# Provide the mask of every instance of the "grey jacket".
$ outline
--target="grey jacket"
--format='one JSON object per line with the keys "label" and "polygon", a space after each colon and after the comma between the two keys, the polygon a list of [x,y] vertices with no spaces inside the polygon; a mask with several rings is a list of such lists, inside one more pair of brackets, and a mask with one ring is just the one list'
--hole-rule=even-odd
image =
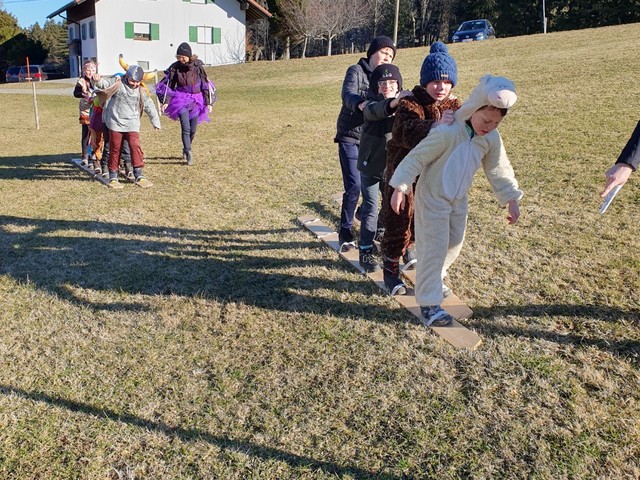
{"label": "grey jacket", "polygon": [[120,132],[139,132],[140,128],[140,119],[143,111],[148,115],[152,124],[156,129],[161,127],[159,116],[154,103],[149,96],[144,93],[142,88],[131,88],[125,79],[121,82],[119,78],[106,78],[102,77],[95,85],[97,91],[104,90],[118,82],[119,86],[106,102],[103,112],[103,122],[109,130]]}

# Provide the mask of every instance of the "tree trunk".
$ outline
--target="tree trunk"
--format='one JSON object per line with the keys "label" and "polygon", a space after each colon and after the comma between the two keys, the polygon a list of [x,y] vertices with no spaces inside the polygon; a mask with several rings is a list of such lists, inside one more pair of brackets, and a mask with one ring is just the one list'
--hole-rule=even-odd
{"label": "tree trunk", "polygon": [[331,56],[332,48],[332,36],[330,35],[328,36],[327,51],[327,56]]}
{"label": "tree trunk", "polygon": [[285,46],[283,55],[283,59],[288,60],[290,59],[290,38],[291,37],[287,36],[285,42]]}
{"label": "tree trunk", "polygon": [[308,41],[308,37],[305,36],[303,43],[302,53],[301,54],[301,58],[304,59],[306,58],[306,53]]}

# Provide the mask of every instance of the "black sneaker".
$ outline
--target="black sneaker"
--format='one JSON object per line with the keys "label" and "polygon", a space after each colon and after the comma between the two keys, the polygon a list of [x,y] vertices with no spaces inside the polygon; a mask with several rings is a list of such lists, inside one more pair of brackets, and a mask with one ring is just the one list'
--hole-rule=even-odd
{"label": "black sneaker", "polygon": [[400,278],[399,262],[385,259],[383,265],[383,276],[384,282],[391,296],[398,295],[406,295],[406,286]]}
{"label": "black sneaker", "polygon": [[339,252],[347,252],[355,249],[356,247],[353,236],[352,232],[349,230],[342,230],[341,228],[339,235]]}
{"label": "black sneaker", "polygon": [[385,232],[385,228],[379,227],[378,227],[374,236],[374,241],[381,243],[383,238]]}
{"label": "black sneaker", "polygon": [[423,324],[428,327],[443,327],[449,325],[453,321],[453,317],[438,305],[432,306],[422,306],[420,307],[422,318],[421,320]]}
{"label": "black sneaker", "polygon": [[376,272],[381,269],[380,265],[374,256],[373,247],[366,250],[362,249],[359,250],[359,263],[362,268],[368,273]]}
{"label": "black sneaker", "polygon": [[408,270],[415,269],[415,265],[418,261],[417,256],[415,244],[412,244],[405,249],[405,253],[403,255],[403,259],[404,263],[403,270]]}

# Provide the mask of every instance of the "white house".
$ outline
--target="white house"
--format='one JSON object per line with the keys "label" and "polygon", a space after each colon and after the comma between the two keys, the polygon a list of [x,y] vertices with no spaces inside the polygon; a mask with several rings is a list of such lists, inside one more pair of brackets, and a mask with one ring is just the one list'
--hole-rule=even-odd
{"label": "white house", "polygon": [[100,74],[123,72],[117,57],[122,53],[127,64],[137,64],[145,70],[164,70],[174,61],[177,47],[182,42],[189,42],[193,52],[207,65],[218,65],[244,62],[245,55],[246,22],[272,16],[269,11],[254,0],[74,0],[47,16],[51,19],[59,15],[67,21],[69,35],[68,39],[71,76],[78,75],[85,60],[92,59],[98,62]]}

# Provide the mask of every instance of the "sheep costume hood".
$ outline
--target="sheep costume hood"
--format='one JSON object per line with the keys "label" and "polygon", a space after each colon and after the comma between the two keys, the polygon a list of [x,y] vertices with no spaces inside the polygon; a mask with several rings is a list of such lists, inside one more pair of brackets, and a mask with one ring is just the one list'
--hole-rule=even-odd
{"label": "sheep costume hood", "polygon": [[517,97],[515,90],[515,84],[510,80],[504,77],[489,75],[481,77],[479,83],[472,91],[468,98],[455,113],[455,119],[459,121],[466,122],[479,109],[485,106],[491,105],[497,108],[510,108],[515,104]]}

